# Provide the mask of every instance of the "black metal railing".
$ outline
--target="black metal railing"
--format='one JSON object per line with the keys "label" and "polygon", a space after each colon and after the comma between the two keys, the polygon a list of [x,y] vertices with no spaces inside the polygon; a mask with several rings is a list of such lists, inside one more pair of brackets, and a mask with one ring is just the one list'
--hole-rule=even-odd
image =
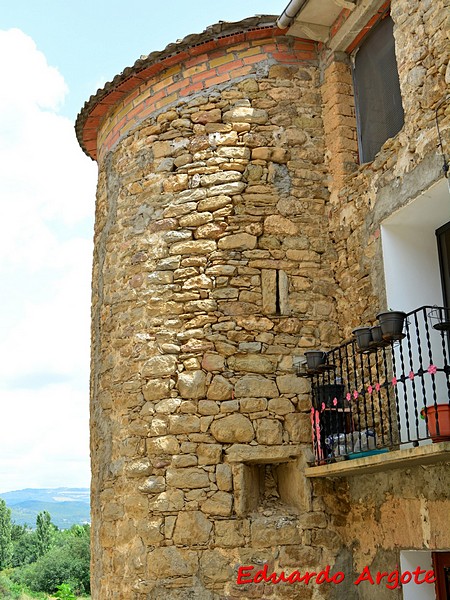
{"label": "black metal railing", "polygon": [[390,336],[377,337],[361,349],[354,338],[324,354],[321,364],[301,370],[298,375],[310,377],[312,385],[312,406],[311,410],[312,438],[316,464],[360,457],[418,445],[426,441],[450,440],[450,382],[449,347],[450,309],[432,306],[423,306],[405,315],[402,333]]}

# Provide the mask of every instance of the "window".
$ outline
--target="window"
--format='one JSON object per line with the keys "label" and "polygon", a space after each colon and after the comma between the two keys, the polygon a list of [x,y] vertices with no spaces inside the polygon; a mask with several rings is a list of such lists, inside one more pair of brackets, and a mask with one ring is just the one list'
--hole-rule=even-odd
{"label": "window", "polygon": [[436,577],[436,596],[437,600],[448,600],[450,597],[450,552],[436,552],[432,554],[434,570]]}
{"label": "window", "polygon": [[264,314],[273,315],[287,315],[290,313],[288,301],[289,280],[287,275],[283,270],[269,269],[263,269],[261,276],[262,298],[262,306]]}
{"label": "window", "polygon": [[441,278],[443,293],[444,305],[449,307],[450,297],[450,222],[436,230]]}
{"label": "window", "polygon": [[360,160],[361,163],[372,161],[386,140],[396,135],[402,127],[404,122],[404,117],[395,52],[392,19],[387,14],[374,28],[364,40],[354,56],[353,74]]}

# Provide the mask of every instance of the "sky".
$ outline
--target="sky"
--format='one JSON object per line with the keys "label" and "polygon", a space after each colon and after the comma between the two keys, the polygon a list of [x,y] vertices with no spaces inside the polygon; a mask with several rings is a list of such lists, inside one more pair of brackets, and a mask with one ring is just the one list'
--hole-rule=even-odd
{"label": "sky", "polygon": [[108,81],[140,57],[219,21],[237,21],[256,14],[281,14],[289,0],[228,0],[224,3],[211,0],[171,0],[171,4],[152,0],[129,0],[125,3],[114,0],[23,0],[4,4],[0,13],[0,199],[2,229],[0,245],[0,493],[25,488],[88,487],[90,482],[89,435],[90,285],[97,166],[79,148],[74,132],[74,120],[86,100]]}

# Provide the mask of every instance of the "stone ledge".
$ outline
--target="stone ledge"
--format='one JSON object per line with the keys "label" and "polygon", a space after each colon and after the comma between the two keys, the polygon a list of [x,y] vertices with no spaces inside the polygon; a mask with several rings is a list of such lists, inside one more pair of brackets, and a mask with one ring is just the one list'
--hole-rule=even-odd
{"label": "stone ledge", "polygon": [[231,463],[273,464],[286,462],[294,460],[303,453],[303,447],[299,445],[294,445],[252,446],[244,444],[235,444],[226,450],[226,462]]}
{"label": "stone ledge", "polygon": [[306,468],[305,473],[306,477],[312,478],[319,477],[345,477],[359,474],[364,475],[375,472],[406,468],[417,465],[426,465],[450,462],[450,442],[439,442],[441,443],[432,444],[401,450],[392,451],[387,453],[350,460],[330,464]]}

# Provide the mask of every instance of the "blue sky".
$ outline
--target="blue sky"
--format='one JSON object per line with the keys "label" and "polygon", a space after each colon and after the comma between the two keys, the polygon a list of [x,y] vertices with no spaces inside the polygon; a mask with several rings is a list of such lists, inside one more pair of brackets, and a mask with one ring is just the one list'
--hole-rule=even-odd
{"label": "blue sky", "polygon": [[96,174],[96,164],[83,154],[77,143],[73,128],[76,115],[92,93],[140,57],[221,20],[234,21],[256,14],[281,14],[289,0],[229,0],[223,3],[210,0],[173,0],[169,3],[138,0],[22,0],[3,6],[0,21],[0,192],[3,228],[0,243],[0,492],[30,487],[89,486],[89,389],[90,285]]}

